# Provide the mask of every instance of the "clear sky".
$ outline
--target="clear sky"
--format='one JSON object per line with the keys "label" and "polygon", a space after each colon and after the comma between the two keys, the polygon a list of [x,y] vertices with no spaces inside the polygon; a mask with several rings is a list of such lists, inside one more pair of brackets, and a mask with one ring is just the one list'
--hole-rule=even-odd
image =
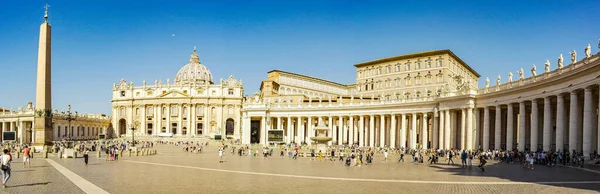
{"label": "clear sky", "polygon": [[599,51],[597,47],[600,36],[600,0],[578,1],[539,0],[515,1],[336,1],[330,0],[308,1],[123,1],[111,0],[95,2],[87,1],[28,0],[24,1],[0,1],[0,107],[17,109],[28,101],[35,101],[35,88],[39,26],[43,20],[44,4],[50,3],[50,22],[52,26],[52,76],[53,108],[63,110],[70,103],[74,110],[84,113],[111,113],[111,87],[122,78],[141,86],[143,79],[152,84],[155,79],[173,79],[178,70],[187,63],[194,46],[197,46],[201,62],[208,67],[217,81],[230,75],[243,80],[246,94],[256,92],[270,70],[277,69],[321,78],[345,84],[355,83],[355,64],[384,57],[436,49],[450,49],[481,74],[479,84],[481,88],[487,76],[493,81],[499,73],[506,80],[508,72],[524,68],[528,77],[531,64],[537,64],[539,72],[543,71],[543,64],[548,58],[552,63],[552,69],[556,68],[556,60],[559,54],[565,55],[565,63],[569,61],[568,51],[576,49],[581,60],[586,45],[591,42],[594,54]]}

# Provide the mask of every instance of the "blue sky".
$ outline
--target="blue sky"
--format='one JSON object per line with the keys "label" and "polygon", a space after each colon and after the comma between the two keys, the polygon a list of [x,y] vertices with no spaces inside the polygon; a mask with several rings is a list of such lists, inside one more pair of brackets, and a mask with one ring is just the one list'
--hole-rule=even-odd
{"label": "blue sky", "polygon": [[197,46],[200,59],[211,71],[216,80],[232,75],[243,80],[246,93],[250,94],[258,90],[268,71],[275,69],[313,76],[345,84],[355,83],[354,64],[379,58],[427,50],[450,49],[482,75],[479,86],[483,85],[486,76],[492,79],[500,73],[505,80],[509,71],[514,72],[520,68],[530,69],[532,64],[542,65],[548,58],[555,69],[557,56],[562,52],[568,62],[568,51],[576,49],[581,59],[586,44],[591,43],[595,54],[600,36],[599,13],[600,1],[454,1],[240,1],[105,1],[89,3],[85,1],[30,0],[26,1],[0,1],[0,107],[15,109],[29,101],[35,101],[35,82],[39,25],[43,20],[44,4],[49,3],[53,37],[52,64],[53,108],[61,110],[70,104],[81,113],[110,113],[112,84],[123,78],[139,86],[144,79],[151,83],[156,79],[173,79],[178,70],[187,63],[194,46]]}

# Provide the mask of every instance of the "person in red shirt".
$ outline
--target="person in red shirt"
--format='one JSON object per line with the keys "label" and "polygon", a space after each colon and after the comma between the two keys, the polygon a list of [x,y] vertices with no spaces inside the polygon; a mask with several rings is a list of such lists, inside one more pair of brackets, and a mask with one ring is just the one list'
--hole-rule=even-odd
{"label": "person in red shirt", "polygon": [[29,167],[30,167],[30,150],[31,152],[30,148],[27,147],[29,146],[25,146],[25,149],[23,149],[23,166],[24,168]]}

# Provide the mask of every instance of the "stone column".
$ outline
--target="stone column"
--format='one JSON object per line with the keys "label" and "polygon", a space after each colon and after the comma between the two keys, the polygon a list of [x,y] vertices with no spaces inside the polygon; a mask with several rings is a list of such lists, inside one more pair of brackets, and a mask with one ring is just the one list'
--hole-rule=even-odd
{"label": "stone column", "polygon": [[433,127],[432,130],[432,143],[431,147],[434,149],[438,149],[438,132],[439,128],[438,121],[439,120],[438,113],[436,112],[433,113],[432,122]]}
{"label": "stone column", "polygon": [[[172,133],[172,128],[171,130],[172,124],[170,123],[171,113],[172,115],[171,110],[171,106],[172,105],[168,104],[166,110],[166,116],[165,114],[166,120],[166,132],[168,133]],[[175,135],[174,133],[173,135]]]}
{"label": "stone column", "polygon": [[263,117],[261,117],[261,121],[260,138],[260,143],[263,145],[268,145],[267,140],[267,128],[266,119],[263,115]]}
{"label": "stone column", "polygon": [[467,108],[466,123],[466,149],[471,150],[473,150],[473,108]]}
{"label": "stone column", "polygon": [[338,116],[338,128],[339,132],[338,137],[339,135],[338,141],[338,145],[342,145],[343,143],[344,138],[343,137],[344,130],[343,127],[343,118],[342,116]]}
{"label": "stone column", "polygon": [[379,139],[379,147],[384,147],[385,145],[385,121],[386,119],[384,114],[380,115],[380,122]]}
{"label": "stone column", "polygon": [[[600,151],[600,114],[598,114],[598,116],[597,120],[599,121],[598,123],[598,127],[596,133],[597,138],[596,141],[597,145],[597,149],[596,149],[599,153]],[[598,108],[600,111],[600,96],[599,94],[598,104]]]}
{"label": "stone column", "polygon": [[421,132],[422,140],[422,144],[421,144],[423,149],[428,149],[428,116],[426,112],[424,114],[423,112],[422,123],[422,134]]}
{"label": "stone column", "polygon": [[474,121],[475,119],[475,125],[473,131],[474,141],[473,148],[478,150],[482,148],[481,145],[482,142],[481,139],[482,130],[481,125],[482,121],[481,120],[481,113],[480,109],[476,108],[473,109],[473,110],[475,114]]}
{"label": "stone column", "polygon": [[521,101],[519,104],[519,128],[518,135],[519,133],[518,144],[518,151],[523,152],[525,151],[526,137],[526,106],[524,101]]}
{"label": "stone column", "polygon": [[354,120],[353,115],[350,115],[349,118],[349,123],[348,140],[348,145],[353,145],[354,143]]}
{"label": "stone column", "polygon": [[400,148],[406,148],[407,130],[407,124],[406,117],[406,113],[403,113],[401,116],[401,122],[400,139]]}
{"label": "stone column", "polygon": [[284,126],[282,124],[282,120],[280,116],[279,116],[275,119],[277,119],[277,124],[275,128],[276,129],[283,129],[280,127]]}
{"label": "stone column", "polygon": [[558,94],[557,97],[557,110],[556,123],[557,121],[556,128],[556,151],[560,151],[563,152],[564,148],[564,136],[566,125],[566,120],[565,122],[566,117],[565,106],[563,94]]}
{"label": "stone column", "polygon": [[532,102],[531,130],[530,134],[531,138],[530,145],[530,151],[534,151],[534,152],[538,150],[537,148],[538,142],[538,118],[539,118],[538,107],[537,99],[533,99]]}
{"label": "stone column", "polygon": [[23,125],[23,121],[18,121],[18,130],[17,128],[18,132],[17,132],[18,134],[19,142],[22,143],[24,142],[24,130],[25,132]]}
{"label": "stone column", "polygon": [[489,107],[487,106],[485,107],[484,108],[484,113],[483,132],[483,144],[482,146],[484,151],[485,151],[489,150],[490,140],[490,114]]}
{"label": "stone column", "polygon": [[328,116],[328,125],[327,125],[330,131],[331,132],[328,132],[330,137],[332,137],[332,141],[329,142],[329,145],[332,145],[332,142],[337,140],[335,129],[333,122],[333,118],[330,114],[330,116]]}
{"label": "stone column", "polygon": [[499,105],[496,106],[495,126],[495,136],[494,149],[496,150],[500,150],[501,146],[501,106]]}
{"label": "stone column", "polygon": [[374,147],[375,147],[375,139],[374,135],[375,137],[374,130],[375,126],[374,123],[375,122],[374,115],[370,115],[369,120],[370,124],[369,131],[369,146]]}
{"label": "stone column", "polygon": [[[183,104],[179,104],[177,105],[178,107],[178,134],[180,135],[184,135],[182,134],[183,124]],[[223,129],[223,138],[226,138],[226,129]]]}
{"label": "stone column", "polygon": [[570,108],[569,129],[569,151],[576,150],[577,150],[578,132],[577,125],[578,127],[577,121],[579,120],[578,111],[578,96],[575,90],[570,93]]}
{"label": "stone column", "polygon": [[592,90],[590,87],[586,87],[588,88],[585,88],[584,97],[584,101],[583,124],[583,142],[582,146],[583,150],[583,153],[586,158],[589,158],[589,154],[593,152],[592,143],[593,130],[593,126],[595,122],[596,107],[593,106],[593,99]]}
{"label": "stone column", "polygon": [[444,126],[445,137],[444,141],[445,145],[444,148],[447,149],[451,149],[451,135],[450,122],[451,124],[450,110],[445,110],[445,128]]}
{"label": "stone column", "polygon": [[461,132],[461,131],[458,127],[458,111],[453,111],[449,114],[451,114],[451,147],[458,149],[460,149],[460,145],[461,146],[459,141],[458,138],[455,137],[458,135],[462,135]]}
{"label": "stone column", "polygon": [[439,121],[438,128],[439,132],[438,133],[438,147],[436,148],[443,149],[444,149],[444,126],[445,128],[444,121],[445,115],[444,111],[439,111],[438,115],[439,117]]}
{"label": "stone column", "polygon": [[[290,115],[288,115],[287,120],[287,136],[286,143],[290,144],[291,143],[293,142],[294,133],[293,129],[292,118]],[[330,129],[331,127],[331,116],[329,119]],[[332,137],[335,139],[335,136]]]}
{"label": "stone column", "polygon": [[365,146],[365,137],[364,120],[364,115],[360,115],[360,118],[359,123],[360,121],[359,128],[359,137],[360,135],[358,142],[359,140],[359,146],[361,147]]}
{"label": "stone column", "polygon": [[460,137],[460,149],[466,150],[466,114],[467,110],[464,108],[462,108],[461,111],[461,120]]}
{"label": "stone column", "polygon": [[349,120],[347,119],[342,118],[342,142],[346,142],[347,145],[349,141],[348,140],[348,125],[345,123]]}
{"label": "stone column", "polygon": [[307,129],[308,135],[307,133],[305,141],[309,146],[312,145],[312,140],[310,138],[314,136],[314,126],[312,122],[313,120],[312,116],[310,116],[308,117],[307,126],[308,127]]}
{"label": "stone column", "polygon": [[553,128],[552,123],[552,116],[551,101],[549,96],[548,96],[544,98],[544,117],[543,138],[542,143],[543,141],[543,151],[551,151],[552,133]]}
{"label": "stone column", "polygon": [[412,116],[411,129],[412,127],[411,136],[411,147],[412,149],[416,149],[417,147],[417,142],[416,144],[417,138],[417,114],[415,113],[413,113]]}
{"label": "stone column", "polygon": [[298,137],[299,135],[298,141],[301,143],[305,142],[306,133],[306,129],[304,119],[302,116],[299,116],[298,119],[299,126]]}
{"label": "stone column", "polygon": [[303,132],[302,123],[302,117],[300,116],[299,115],[296,119],[296,127],[297,135],[295,139],[295,141],[297,144],[301,144],[302,140],[302,130]]}
{"label": "stone column", "polygon": [[[196,108],[197,110],[196,104],[190,104],[190,106],[188,109],[189,113],[188,124],[188,130],[189,130],[188,134],[195,137],[197,135],[196,122],[197,118],[196,116],[197,112]],[[240,134],[239,138],[241,139],[245,138],[243,136],[245,135],[243,131],[243,128],[240,128]],[[240,127],[244,127],[246,125],[245,120],[244,120],[240,122]]]}
{"label": "stone column", "polygon": [[506,105],[508,106],[507,113],[507,124],[506,143],[506,150],[513,150],[513,146],[514,144],[513,139],[514,141],[514,127],[513,129],[514,123],[514,118],[513,120],[514,113],[513,106],[510,102]]}
{"label": "stone column", "polygon": [[391,121],[390,138],[390,145],[388,145],[392,148],[395,148],[396,146],[396,129],[397,131],[396,124],[396,115],[392,113],[391,116]]}
{"label": "stone column", "polygon": [[[141,114],[140,118],[139,118],[141,122],[140,121],[140,126],[137,126],[139,130],[140,130],[142,135],[147,135],[146,122],[146,106],[143,106],[139,109],[141,109]],[[90,136],[90,134],[87,135]]]}
{"label": "stone column", "polygon": [[[155,112],[154,117],[155,124],[153,127],[155,128],[154,131],[153,135],[158,136],[162,129],[162,109],[161,105],[153,105],[155,106],[154,109]],[[203,126],[206,127],[207,127],[207,125]]]}

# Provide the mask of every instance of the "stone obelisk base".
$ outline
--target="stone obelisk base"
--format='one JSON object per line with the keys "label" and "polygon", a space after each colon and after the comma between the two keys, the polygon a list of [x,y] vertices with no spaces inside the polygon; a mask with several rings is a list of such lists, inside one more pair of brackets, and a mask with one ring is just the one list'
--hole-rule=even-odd
{"label": "stone obelisk base", "polygon": [[52,143],[52,120],[51,118],[43,117],[36,117],[34,123],[35,123],[34,128],[34,140],[33,145],[36,149],[34,150],[42,150],[44,145],[51,145]]}

